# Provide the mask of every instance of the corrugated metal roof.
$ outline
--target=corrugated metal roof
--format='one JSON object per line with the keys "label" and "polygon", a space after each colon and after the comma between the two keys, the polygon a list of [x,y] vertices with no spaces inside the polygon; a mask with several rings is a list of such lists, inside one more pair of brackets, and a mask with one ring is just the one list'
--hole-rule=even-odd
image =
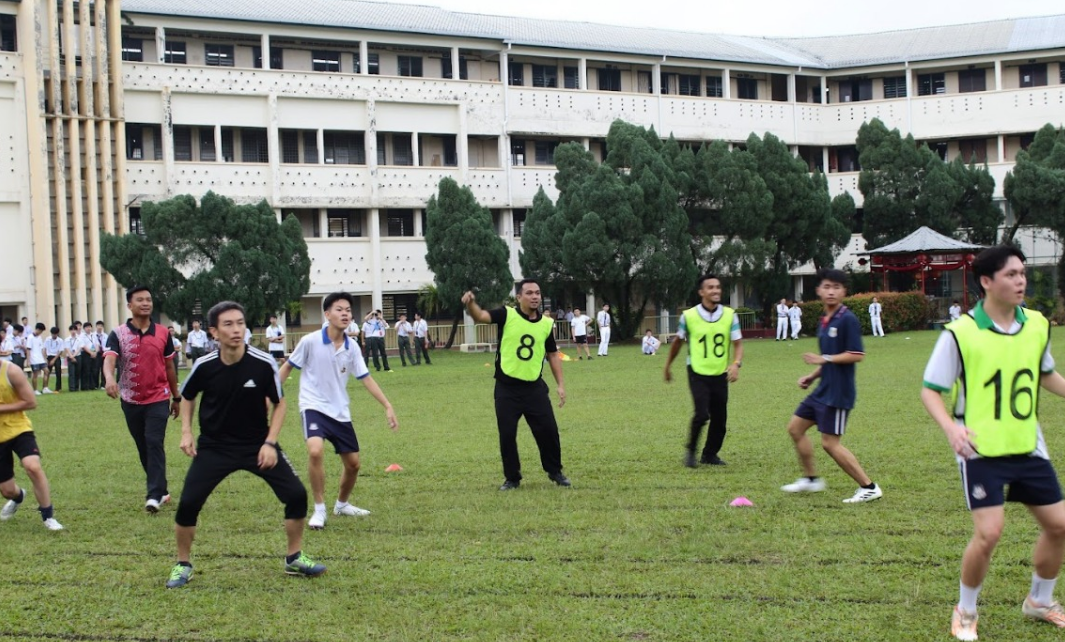
{"label": "corrugated metal roof", "polygon": [[1065,15],[1036,18],[1025,18],[868,34],[810,38],[762,38],[553,20],[521,18],[457,12],[426,5],[393,4],[363,0],[181,0],[123,0],[123,12],[230,20],[417,33],[486,39],[523,45],[613,53],[623,53],[828,69],[1065,47]]}
{"label": "corrugated metal roof", "polygon": [[948,237],[933,230],[926,226],[923,226],[901,240],[860,254],[903,254],[921,252],[941,252],[974,251],[983,249],[984,246],[971,244]]}

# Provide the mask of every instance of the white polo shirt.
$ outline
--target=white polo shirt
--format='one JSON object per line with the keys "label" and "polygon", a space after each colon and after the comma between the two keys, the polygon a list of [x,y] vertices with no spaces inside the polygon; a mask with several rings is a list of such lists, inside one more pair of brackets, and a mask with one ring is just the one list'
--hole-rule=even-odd
{"label": "white polo shirt", "polygon": [[312,333],[303,337],[290,355],[288,363],[301,371],[299,401],[300,411],[315,410],[341,422],[351,422],[350,401],[346,384],[349,376],[361,379],[369,375],[361,351],[356,343],[345,335],[343,347],[335,349],[325,328],[319,333]]}
{"label": "white polo shirt", "polygon": [[268,342],[268,347],[271,352],[284,352],[284,343],[280,341],[273,342],[271,339],[282,338],[284,334],[280,326],[268,326],[265,331],[265,335]]}
{"label": "white polo shirt", "polygon": [[587,324],[592,320],[584,314],[573,317],[571,321],[570,321],[574,336],[583,336],[587,334]]}
{"label": "white polo shirt", "polygon": [[30,365],[43,365],[47,363],[44,351],[44,340],[39,336],[31,334],[26,339],[26,348]]}
{"label": "white polo shirt", "polygon": [[200,329],[201,330],[192,330],[188,333],[187,342],[193,348],[206,348],[208,339],[207,334],[204,330]]}

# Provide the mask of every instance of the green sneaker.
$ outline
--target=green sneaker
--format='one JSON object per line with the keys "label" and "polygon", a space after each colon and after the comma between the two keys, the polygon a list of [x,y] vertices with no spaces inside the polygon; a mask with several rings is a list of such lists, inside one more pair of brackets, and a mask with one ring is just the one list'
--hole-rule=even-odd
{"label": "green sneaker", "polygon": [[296,560],[285,564],[285,574],[312,577],[321,575],[325,573],[327,569],[324,565],[318,563],[308,556],[301,552]]}
{"label": "green sneaker", "polygon": [[193,571],[193,567],[180,564],[175,564],[170,573],[166,586],[167,589],[183,587],[190,581]]}

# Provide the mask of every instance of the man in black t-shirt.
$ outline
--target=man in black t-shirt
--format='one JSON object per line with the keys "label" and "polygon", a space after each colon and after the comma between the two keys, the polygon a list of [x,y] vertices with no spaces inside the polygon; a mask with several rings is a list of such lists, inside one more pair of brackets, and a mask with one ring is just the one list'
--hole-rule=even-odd
{"label": "man in black t-shirt", "polygon": [[[219,350],[198,360],[181,389],[182,451],[194,458],[187,474],[176,516],[177,561],[166,583],[167,588],[183,587],[192,577],[190,557],[199,512],[214,488],[233,472],[246,470],[265,480],[285,506],[285,525],[288,547],[284,570],[291,575],[314,576],[323,574],[327,569],[300,551],[307,508],[307,492],[276,440],[283,424],[286,405],[276,363],[271,356],[244,343],[245,319],[243,307],[234,302],[221,302],[208,311],[209,328],[221,345]],[[203,395],[199,413],[200,433],[198,444],[194,444],[192,422],[197,396]],[[274,406],[267,417],[267,400]]]}

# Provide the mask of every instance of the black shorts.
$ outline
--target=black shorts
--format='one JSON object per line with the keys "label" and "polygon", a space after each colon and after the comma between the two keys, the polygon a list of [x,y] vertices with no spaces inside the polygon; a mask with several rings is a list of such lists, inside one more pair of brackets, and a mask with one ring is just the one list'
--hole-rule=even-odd
{"label": "black shorts", "polygon": [[14,462],[12,455],[17,456],[20,461],[28,456],[41,456],[32,430],[20,434],[5,442],[0,443],[0,482],[8,481],[14,477]]}
{"label": "black shorts", "polygon": [[588,340],[586,335],[576,335],[574,339],[575,343],[578,344],[587,344]]}
{"label": "black shorts", "polygon": [[[1036,456],[1020,455],[1018,456],[979,458],[964,460],[959,465],[967,506],[970,510],[1003,505],[1006,501],[1020,503],[1031,506],[1040,506],[1054,504],[1062,500],[1062,493],[1056,472],[1049,460]],[[1003,491],[1008,484],[1008,491]]]}
{"label": "black shorts", "polygon": [[844,434],[850,410],[828,406],[808,396],[801,402],[794,415],[807,420],[815,422],[820,433],[824,434],[840,436]]}
{"label": "black shorts", "polygon": [[270,349],[269,351],[270,355],[276,359],[284,358],[285,354],[284,349]]}
{"label": "black shorts", "polygon": [[341,454],[361,451],[352,423],[340,421],[314,410],[306,410],[301,412],[305,440],[316,437],[330,442],[334,447],[336,453]]}

